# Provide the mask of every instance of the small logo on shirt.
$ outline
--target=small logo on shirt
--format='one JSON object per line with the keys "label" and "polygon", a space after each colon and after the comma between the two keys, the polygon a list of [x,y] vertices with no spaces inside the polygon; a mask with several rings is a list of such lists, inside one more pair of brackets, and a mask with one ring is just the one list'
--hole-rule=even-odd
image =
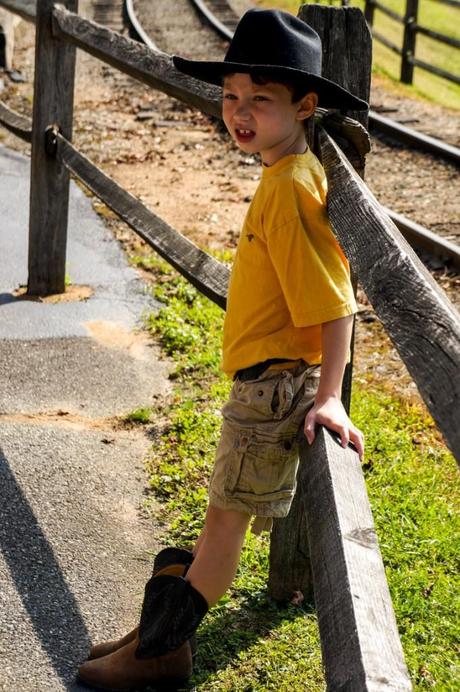
{"label": "small logo on shirt", "polygon": [[254,238],[254,235],[252,234],[246,234],[246,236],[250,243]]}

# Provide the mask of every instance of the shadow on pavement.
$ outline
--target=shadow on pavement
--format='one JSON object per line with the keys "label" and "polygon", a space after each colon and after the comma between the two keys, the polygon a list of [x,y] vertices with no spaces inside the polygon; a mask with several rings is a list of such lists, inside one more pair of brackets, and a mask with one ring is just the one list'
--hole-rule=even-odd
{"label": "shadow on pavement", "polygon": [[47,654],[55,671],[67,689],[71,689],[76,666],[81,660],[82,645],[86,649],[91,643],[79,606],[66,581],[51,547],[16,479],[0,447],[0,548],[19,596],[44,650]]}

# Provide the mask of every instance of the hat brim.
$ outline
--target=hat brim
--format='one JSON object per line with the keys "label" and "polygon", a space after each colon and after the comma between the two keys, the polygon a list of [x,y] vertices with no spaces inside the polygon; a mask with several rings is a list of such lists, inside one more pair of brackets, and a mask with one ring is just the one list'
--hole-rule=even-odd
{"label": "hat brim", "polygon": [[331,108],[360,111],[366,110],[370,107],[367,102],[355,96],[339,85],[323,77],[290,67],[280,67],[271,65],[247,64],[224,61],[217,62],[188,60],[177,56],[173,56],[174,65],[180,71],[201,81],[222,87],[222,80],[225,75],[236,73],[246,73],[265,74],[283,81],[295,80],[298,85],[305,81],[306,92],[313,91],[318,94],[318,106],[325,108]]}

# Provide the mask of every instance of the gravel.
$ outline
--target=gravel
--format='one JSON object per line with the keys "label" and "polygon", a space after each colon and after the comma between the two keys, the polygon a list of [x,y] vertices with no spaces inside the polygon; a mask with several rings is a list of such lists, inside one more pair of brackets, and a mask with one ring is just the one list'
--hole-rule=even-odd
{"label": "gravel", "polygon": [[223,58],[227,44],[215,35],[210,28],[204,26],[188,0],[175,0],[173,5],[170,0],[147,0],[135,0],[134,8],[139,19],[146,32],[151,36],[159,49],[170,54],[179,54],[183,57],[201,59],[218,59]]}
{"label": "gravel", "polygon": [[[455,242],[460,242],[460,225],[458,207],[460,196],[460,178],[457,167],[428,154],[407,149],[380,136],[372,138],[372,151],[367,160],[366,182],[383,204],[397,212]],[[172,54],[177,53],[189,58],[204,59],[222,59],[226,44],[217,38],[211,29],[202,25],[188,0],[174,3],[178,11],[172,12],[170,0],[158,0],[153,4],[148,0],[136,0],[135,7],[147,33],[151,33],[160,49]],[[460,127],[460,113],[419,99],[404,98],[398,93],[385,90],[376,79],[372,85],[371,106],[396,120],[434,136],[439,136],[458,147]],[[231,0],[236,13],[241,14],[250,4],[243,0]]]}

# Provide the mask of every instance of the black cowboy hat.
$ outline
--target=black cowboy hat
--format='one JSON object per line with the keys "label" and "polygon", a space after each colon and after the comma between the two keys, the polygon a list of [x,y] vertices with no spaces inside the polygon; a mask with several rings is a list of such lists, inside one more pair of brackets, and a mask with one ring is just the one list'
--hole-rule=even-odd
{"label": "black cowboy hat", "polygon": [[219,62],[187,60],[173,55],[174,65],[178,70],[202,81],[221,86],[224,75],[234,73],[251,73],[268,77],[276,81],[294,83],[299,86],[305,83],[306,92],[313,91],[318,93],[320,107],[354,110],[368,110],[368,104],[337,84],[321,76],[322,47],[320,37],[308,24],[293,15],[277,10],[250,9],[243,16],[238,24],[224,60]]}

